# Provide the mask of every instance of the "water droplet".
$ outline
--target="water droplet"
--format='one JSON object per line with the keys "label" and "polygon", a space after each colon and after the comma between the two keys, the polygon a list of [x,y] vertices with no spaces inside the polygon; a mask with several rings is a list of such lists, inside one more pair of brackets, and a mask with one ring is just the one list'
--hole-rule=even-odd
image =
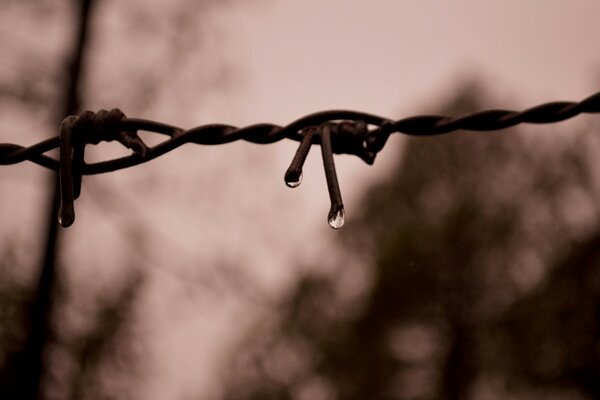
{"label": "water droplet", "polygon": [[331,228],[335,229],[339,229],[344,226],[345,219],[345,215],[344,208],[340,208],[335,212],[331,212],[328,216],[328,222]]}
{"label": "water droplet", "polygon": [[75,215],[74,210],[70,210],[68,209],[70,208],[66,207],[60,209],[58,215],[58,221],[61,226],[66,228],[72,225],[74,221],[75,217]]}
{"label": "water droplet", "polygon": [[301,171],[299,175],[293,174],[289,174],[289,176],[286,176],[285,182],[287,186],[291,188],[295,188],[299,186],[302,182],[303,175]]}

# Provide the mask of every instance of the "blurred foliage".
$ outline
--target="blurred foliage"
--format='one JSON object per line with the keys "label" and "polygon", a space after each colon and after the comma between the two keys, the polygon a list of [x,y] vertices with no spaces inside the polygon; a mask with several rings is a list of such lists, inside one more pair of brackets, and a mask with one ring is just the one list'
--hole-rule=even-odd
{"label": "blurred foliage", "polygon": [[[599,248],[600,227],[597,220],[598,190],[591,171],[598,154],[598,138],[573,132],[569,140],[547,140],[554,127],[544,127],[544,137],[515,129],[492,133],[459,132],[434,138],[408,138],[402,159],[388,178],[365,191],[356,221],[351,219],[341,234],[339,264],[333,273],[307,274],[280,307],[276,317],[260,325],[240,344],[227,379],[227,399],[421,399],[546,398],[551,395],[568,398],[600,398],[599,353]],[[484,90],[475,83],[467,83],[439,112],[451,116],[486,108]]]}
{"label": "blurred foliage", "polygon": [[121,288],[96,300],[93,315],[87,315],[88,320],[91,324],[82,336],[76,337],[68,337],[62,344],[68,352],[75,355],[75,370],[68,385],[71,399],[135,398],[136,385],[143,366],[141,359],[139,338],[135,326],[137,319],[136,311],[137,305],[136,301],[143,286],[144,280],[138,271],[124,280]]}
{"label": "blurred foliage", "polygon": [[31,295],[25,283],[18,276],[19,261],[14,251],[15,246],[11,244],[3,246],[0,256],[0,301],[0,398],[17,398],[19,375],[19,371],[24,367],[20,353],[26,337],[27,321],[28,321],[26,312],[29,308]]}
{"label": "blurred foliage", "polygon": [[[212,87],[225,88],[232,73],[229,63],[218,50],[220,44],[213,40],[214,30],[209,13],[216,12],[234,1],[197,0],[180,0],[169,2],[97,2],[90,13],[92,46],[87,40],[81,44],[89,56],[67,50],[76,43],[81,16],[77,9],[86,2],[67,0],[5,0],[0,18],[0,42],[3,46],[3,61],[0,67],[0,108],[5,123],[30,126],[32,120],[48,121],[50,133],[64,116],[63,103],[77,105],[112,103],[134,113],[142,113],[172,89],[174,78],[178,76],[195,103],[185,105],[193,110],[202,96],[197,94]],[[140,360],[143,343],[138,320],[139,294],[145,282],[139,268],[139,259],[132,265],[111,266],[121,271],[110,291],[98,294],[93,283],[68,281],[73,260],[64,260],[58,268],[56,286],[52,275],[40,274],[40,287],[50,287],[49,301],[38,296],[33,282],[16,279],[27,263],[16,256],[30,250],[20,241],[16,240],[1,248],[0,259],[0,399],[22,399],[32,381],[40,382],[29,361],[42,359],[28,349],[34,336],[40,338],[44,356],[43,387],[44,399],[66,399],[135,398],[145,366]],[[52,316],[45,321],[48,335],[35,335],[42,329],[34,329],[33,315]],[[84,79],[75,74],[71,61],[82,61]],[[127,237],[132,254],[143,239]],[[23,224],[16,225],[32,227],[31,234],[40,232],[39,226]],[[99,266],[90,254],[91,268]],[[91,253],[89,244],[85,243],[87,255]],[[136,57],[131,58],[131,49],[135,49]],[[110,69],[102,63],[108,58]],[[108,80],[119,84],[105,85]]]}
{"label": "blurred foliage", "polygon": [[[129,398],[135,390],[136,372],[142,368],[138,358],[140,347],[136,340],[137,298],[144,282],[139,273],[133,273],[110,292],[96,295],[90,306],[78,305],[73,309],[75,289],[63,283],[55,296],[61,308],[53,317],[56,324],[54,335],[48,342],[46,351],[49,361],[49,368],[45,378],[49,393],[47,398],[74,399],[97,398]],[[13,243],[3,248],[0,259],[0,309],[0,399],[18,399],[22,391],[23,377],[27,367],[22,349],[28,335],[32,302],[31,284],[18,272],[24,265],[15,255]]]}
{"label": "blurred foliage", "polygon": [[509,360],[511,369],[517,379],[548,387],[570,387],[575,388],[593,398],[600,396],[600,317],[600,230],[589,237],[573,245],[564,256],[558,259],[552,273],[543,284],[511,306],[501,323],[506,335]]}

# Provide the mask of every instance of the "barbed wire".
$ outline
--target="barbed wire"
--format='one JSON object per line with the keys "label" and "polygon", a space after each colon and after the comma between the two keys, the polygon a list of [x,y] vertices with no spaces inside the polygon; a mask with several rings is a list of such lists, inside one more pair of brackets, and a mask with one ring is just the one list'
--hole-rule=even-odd
{"label": "barbed wire", "polygon": [[[458,130],[481,131],[501,130],[521,123],[543,124],[559,122],[583,113],[600,113],[600,91],[579,102],[552,102],[539,105],[519,112],[501,109],[489,109],[457,117],[438,115],[418,115],[394,121],[383,117],[362,112],[343,110],[322,111],[305,116],[285,126],[268,123],[263,123],[240,127],[224,124],[207,124],[187,130],[159,122],[144,119],[128,118],[118,109],[97,112],[85,111],[78,116],[68,116],[62,122],[59,135],[28,147],[10,143],[0,143],[0,166],[29,161],[59,172],[61,204],[58,218],[63,227],[68,227],[75,221],[74,200],[80,195],[82,176],[105,173],[127,168],[150,161],[187,143],[206,145],[219,145],[241,140],[259,144],[269,144],[287,138],[301,143],[284,177],[285,183],[290,187],[298,187],[302,180],[302,167],[312,144],[320,144],[331,205],[327,219],[331,228],[340,229],[344,223],[344,209],[332,154],[347,154],[356,155],[371,166],[378,152],[382,150],[392,132],[416,136],[428,136],[444,134]],[[132,150],[132,155],[88,164],[84,159],[86,145],[115,140]],[[139,130],[169,136],[165,140],[149,148],[138,135]],[[60,149],[58,159],[45,155],[48,151]]]}

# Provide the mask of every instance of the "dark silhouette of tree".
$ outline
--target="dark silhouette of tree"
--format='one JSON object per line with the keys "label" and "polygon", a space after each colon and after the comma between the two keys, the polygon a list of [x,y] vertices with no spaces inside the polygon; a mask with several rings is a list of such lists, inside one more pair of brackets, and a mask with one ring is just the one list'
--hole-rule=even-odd
{"label": "dark silhouette of tree", "polygon": [[21,350],[24,344],[27,328],[27,310],[30,304],[31,291],[15,271],[21,263],[14,251],[15,247],[14,243],[8,243],[2,247],[0,255],[0,273],[3,278],[0,282],[0,397],[9,399],[18,398],[20,388],[19,387],[20,373],[25,366]]}
{"label": "dark silhouette of tree", "polygon": [[517,302],[507,311],[506,316],[501,322],[505,335],[506,344],[510,350],[509,370],[513,378],[522,384],[536,388],[550,388],[574,390],[592,399],[600,398],[600,354],[598,350],[598,339],[600,335],[600,229],[596,229],[589,237],[573,244],[557,262],[544,284]]}
{"label": "dark silhouette of tree", "polygon": [[[58,190],[54,189],[51,197],[45,238],[46,242],[44,254],[35,290],[31,291],[32,300],[28,303],[26,308],[28,317],[23,325],[22,335],[26,338],[21,352],[13,354],[14,362],[5,363],[6,376],[12,376],[7,381],[6,390],[13,398],[36,399],[42,395],[43,378],[45,373],[44,358],[46,345],[51,341],[52,307],[55,300],[58,284],[56,273],[57,243],[59,234],[56,218],[58,207]],[[63,79],[64,89],[60,96],[63,107],[58,110],[58,121],[65,115],[72,114],[79,111],[81,78],[87,43],[89,22],[93,1],[89,0],[74,1],[77,28],[74,32],[73,48],[66,63]],[[20,96],[26,103],[34,103],[36,96]],[[41,8],[53,6],[43,2],[37,5]],[[52,187],[57,187],[57,180],[55,176],[52,180]],[[11,95],[20,91],[13,92],[4,90],[5,95]]]}
{"label": "dark silhouette of tree", "polygon": [[[87,310],[87,329],[77,332],[65,326],[66,315],[59,315],[57,319],[63,321],[60,329],[54,329],[52,341],[46,344],[46,360],[49,348],[61,348],[71,360],[73,371],[68,374],[57,374],[51,369],[45,373],[44,381],[67,380],[57,385],[51,385],[59,388],[62,394],[59,398],[101,398],[107,394],[115,395],[114,387],[116,382],[135,382],[136,374],[140,364],[139,355],[135,349],[139,347],[136,343],[137,298],[139,291],[143,288],[144,280],[138,273],[134,273],[111,291],[93,301],[93,307]],[[28,366],[22,351],[29,329],[29,317],[32,304],[32,290],[26,281],[14,271],[22,267],[23,263],[14,253],[15,245],[10,244],[2,249],[0,265],[0,272],[4,278],[0,285],[0,398],[17,399],[24,393],[20,384],[23,380],[23,372]],[[61,290],[54,295],[58,297],[58,304],[63,306],[74,300],[64,284]],[[119,398],[128,398],[130,393],[123,391],[117,393]],[[53,367],[62,368],[61,363],[52,363]],[[112,377],[113,382],[106,382]]]}
{"label": "dark silhouette of tree", "polygon": [[[388,178],[366,191],[356,220],[350,220],[340,238],[340,264],[334,273],[304,276],[291,296],[280,305],[278,317],[261,326],[242,343],[233,364],[226,399],[288,398],[387,399],[478,399],[478,388],[489,376],[519,388],[528,386],[514,381],[509,361],[514,353],[525,350],[514,344],[507,345],[499,326],[510,306],[524,295],[538,285],[554,264],[576,241],[582,225],[573,221],[571,208],[565,206],[566,195],[574,195],[590,204],[597,198],[589,173],[590,159],[579,141],[566,146],[514,129],[492,133],[460,132],[432,138],[409,138],[401,161]],[[477,84],[467,84],[441,110],[441,114],[456,115],[485,108],[485,93]],[[595,331],[581,327],[580,331],[592,338]],[[512,338],[521,344],[519,334]]]}
{"label": "dark silhouette of tree", "polygon": [[[45,375],[44,354],[45,349],[52,336],[52,314],[58,283],[56,268],[60,233],[56,216],[60,207],[58,177],[56,173],[51,182],[53,187],[48,210],[46,233],[46,242],[42,264],[31,310],[31,320],[29,326],[28,338],[23,351],[25,362],[25,367],[21,372],[21,383],[22,391],[20,395],[23,399],[36,399],[42,397],[44,373]],[[70,115],[79,111],[81,96],[80,92],[82,71],[86,52],[89,33],[89,22],[91,18],[94,0],[73,1],[76,7],[77,25],[72,52],[66,64],[65,85],[62,98],[64,108],[59,112],[63,115]]]}
{"label": "dark silhouette of tree", "polygon": [[[137,294],[145,281],[138,275],[130,279],[127,272],[122,273],[124,284],[103,298],[97,298],[97,307],[86,316],[92,326],[85,332],[65,332],[66,310],[78,288],[65,281],[66,270],[72,267],[68,260],[61,259],[60,231],[57,227],[58,195],[56,190],[50,197],[45,235],[45,251],[35,284],[13,283],[9,275],[21,266],[15,258],[7,257],[1,260],[3,284],[0,289],[0,399],[33,399],[49,397],[68,398],[128,398],[136,389],[130,387],[127,392],[111,390],[116,380],[134,382],[136,367],[141,364],[131,349],[140,346],[133,346]],[[10,2],[10,6],[26,8],[31,16],[42,20],[50,12],[65,12],[60,23],[74,25],[72,42],[63,62],[62,73],[36,68],[39,55],[30,49],[22,48],[17,53],[22,54],[13,75],[0,77],[0,99],[13,101],[33,115],[43,110],[52,115],[49,131],[55,131],[64,116],[80,113],[89,95],[84,81],[89,72],[89,54],[95,53],[90,43],[104,33],[92,29],[96,10],[102,4],[92,0],[45,0],[33,2]],[[145,65],[143,73],[121,74],[115,87],[132,80],[136,85],[133,97],[139,98],[137,106],[142,109],[150,98],[158,98],[157,90],[188,61],[188,54],[198,54],[198,29],[209,11],[228,2],[181,0],[162,7],[147,7],[142,1],[126,10],[130,12],[145,11],[144,18],[132,18],[127,34],[144,36],[149,46],[163,45],[168,51],[161,55],[162,64],[153,62],[151,75]],[[204,79],[203,85],[224,85],[230,71],[224,64],[217,75]],[[57,180],[54,174],[51,181],[53,189]],[[57,390],[61,395],[44,393]],[[134,250],[135,238],[129,240]],[[150,87],[154,93],[144,93]],[[11,244],[15,248],[21,244],[16,242]],[[123,270],[133,270],[129,264]],[[147,33],[154,33],[153,37],[146,37]]]}
{"label": "dark silhouette of tree", "polygon": [[97,300],[93,315],[91,327],[81,336],[69,335],[63,344],[73,356],[76,361],[76,368],[67,385],[71,391],[70,398],[74,400],[86,398],[135,398],[136,381],[142,365],[138,348],[139,334],[135,328],[138,304],[136,301],[143,286],[144,280],[139,271],[126,278],[122,286],[108,296]]}

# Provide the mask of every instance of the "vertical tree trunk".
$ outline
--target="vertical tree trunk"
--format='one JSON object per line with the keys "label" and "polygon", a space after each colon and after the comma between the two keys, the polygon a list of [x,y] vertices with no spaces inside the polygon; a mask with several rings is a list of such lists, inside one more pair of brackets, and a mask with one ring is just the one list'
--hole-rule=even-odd
{"label": "vertical tree trunk", "polygon": [[[42,394],[42,384],[45,370],[44,357],[45,346],[51,337],[51,321],[52,303],[57,285],[56,268],[57,249],[59,244],[60,234],[57,218],[59,206],[58,187],[58,173],[53,178],[51,183],[52,191],[51,204],[47,221],[45,250],[36,292],[33,302],[29,335],[24,350],[24,362],[21,377],[20,399],[39,399]],[[58,122],[67,115],[73,114],[78,111],[80,102],[80,85],[86,46],[88,41],[89,21],[94,0],[75,0],[74,4],[78,7],[78,28],[75,32],[74,45],[70,59],[67,63],[66,82],[63,100],[63,106],[57,119]]]}

